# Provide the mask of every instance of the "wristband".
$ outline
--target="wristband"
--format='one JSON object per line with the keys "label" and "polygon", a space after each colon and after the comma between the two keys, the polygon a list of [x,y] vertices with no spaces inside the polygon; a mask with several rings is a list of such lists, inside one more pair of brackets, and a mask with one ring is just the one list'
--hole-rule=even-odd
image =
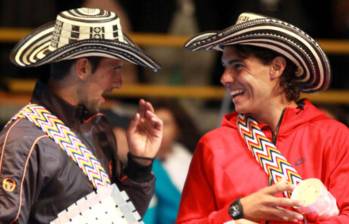
{"label": "wristband", "polygon": [[228,214],[235,220],[243,218],[243,208],[240,202],[240,199],[239,199],[235,201],[230,205],[230,206],[228,210]]}

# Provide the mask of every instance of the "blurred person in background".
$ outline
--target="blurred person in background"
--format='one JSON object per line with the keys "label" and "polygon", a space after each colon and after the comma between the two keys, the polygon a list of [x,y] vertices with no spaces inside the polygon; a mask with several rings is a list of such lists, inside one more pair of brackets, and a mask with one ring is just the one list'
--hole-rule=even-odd
{"label": "blurred person in background", "polygon": [[194,144],[198,141],[199,134],[195,125],[186,111],[178,102],[173,99],[169,99],[167,100],[162,100],[154,101],[154,106],[156,109],[156,115],[163,121],[164,127],[164,133],[159,152],[153,166],[153,172],[156,178],[155,189],[155,194],[144,217],[145,224],[170,224],[175,222],[179,206],[180,198],[183,187],[188,170],[192,155],[192,151],[194,148]]}
{"label": "blurred person in background", "polygon": [[[161,100],[152,100],[153,104],[156,109],[155,113],[163,122],[163,136],[159,151],[156,158],[153,163],[153,173],[156,179],[155,184],[155,194],[152,199],[149,207],[144,217],[145,224],[150,224],[175,223],[176,218],[179,206],[180,197],[189,167],[195,145],[199,138],[199,131],[191,118],[187,112],[177,100],[173,99],[163,99]],[[113,110],[104,111],[106,116],[112,125],[115,136],[118,146],[118,156],[127,162],[127,156],[128,150],[126,132],[129,118],[122,104],[116,104]]]}
{"label": "blurred person in background", "polygon": [[[349,190],[347,186],[349,179],[349,130],[345,125],[331,118],[306,99],[299,99],[301,92],[314,92],[326,90],[330,86],[331,72],[327,57],[316,41],[297,27],[282,20],[252,13],[241,13],[236,23],[222,31],[202,33],[190,39],[185,46],[192,51],[203,50],[217,50],[223,52],[221,59],[224,70],[220,79],[221,83],[226,89],[234,105],[235,111],[225,116],[220,127],[209,132],[200,139],[194,153],[182,196],[177,223],[210,223],[214,224],[229,223],[316,223],[320,224],[349,223]],[[292,191],[300,184],[314,177],[327,188],[323,195],[317,194],[311,204],[304,204],[311,195],[305,193],[303,198],[293,199]],[[320,192],[316,186],[310,185],[310,192]],[[331,201],[330,205],[323,205],[324,201]]]}

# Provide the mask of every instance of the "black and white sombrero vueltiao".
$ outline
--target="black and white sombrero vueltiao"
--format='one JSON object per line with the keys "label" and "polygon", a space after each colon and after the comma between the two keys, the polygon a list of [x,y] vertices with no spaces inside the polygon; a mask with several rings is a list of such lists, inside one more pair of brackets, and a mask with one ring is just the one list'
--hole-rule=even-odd
{"label": "black and white sombrero vueltiao", "polygon": [[161,67],[152,59],[148,56],[123,33],[119,17],[113,12],[100,9],[83,8],[79,8],[61,12],[58,14],[55,22],[51,22],[36,29],[31,33],[20,41],[11,52],[10,59],[15,65],[22,67],[34,67],[49,63],[54,63],[59,61],[91,56],[96,56],[120,59],[149,68],[156,72]]}
{"label": "black and white sombrero vueltiao", "polygon": [[327,57],[316,41],[300,29],[286,22],[276,19],[252,13],[245,13],[239,15],[236,23],[230,27],[218,32],[210,32],[197,35],[192,38],[185,44],[185,48],[195,51],[200,50],[214,50],[223,51],[224,46],[235,45],[251,45],[270,49],[277,52],[291,60],[297,67],[295,78],[300,86],[302,92],[312,92],[326,90],[329,86],[331,79],[331,70]]}

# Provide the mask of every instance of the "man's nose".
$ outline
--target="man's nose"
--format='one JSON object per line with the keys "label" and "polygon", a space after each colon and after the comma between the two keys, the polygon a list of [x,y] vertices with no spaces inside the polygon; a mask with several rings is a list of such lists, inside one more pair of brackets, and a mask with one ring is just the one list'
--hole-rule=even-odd
{"label": "man's nose", "polygon": [[112,81],[112,88],[119,88],[121,87],[123,82],[122,75],[116,75],[116,76]]}
{"label": "man's nose", "polygon": [[222,85],[224,85],[228,83],[232,83],[234,80],[233,76],[232,71],[226,68],[225,67],[223,74],[221,76],[220,81]]}

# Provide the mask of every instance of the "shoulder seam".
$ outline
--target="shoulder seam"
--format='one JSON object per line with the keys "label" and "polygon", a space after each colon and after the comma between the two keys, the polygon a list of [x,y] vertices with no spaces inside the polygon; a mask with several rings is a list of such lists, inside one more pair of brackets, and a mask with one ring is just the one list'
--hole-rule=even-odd
{"label": "shoulder seam", "polygon": [[23,183],[26,173],[29,160],[34,149],[36,144],[37,144],[40,139],[47,137],[47,138],[49,137],[45,134],[38,137],[34,140],[31,146],[23,169],[23,174],[20,183],[19,197],[20,197],[19,201],[18,210],[16,216],[12,222],[10,223],[13,223],[17,221],[19,217],[21,209],[23,198],[22,194],[23,190]]}
{"label": "shoulder seam", "polygon": [[10,132],[15,125],[21,120],[23,119],[18,119],[16,120],[15,120],[13,124],[11,124],[5,135],[5,137],[3,145],[1,149],[0,164],[0,174],[1,176],[2,167],[2,163],[4,155],[5,147],[6,147],[7,139],[9,135]]}

